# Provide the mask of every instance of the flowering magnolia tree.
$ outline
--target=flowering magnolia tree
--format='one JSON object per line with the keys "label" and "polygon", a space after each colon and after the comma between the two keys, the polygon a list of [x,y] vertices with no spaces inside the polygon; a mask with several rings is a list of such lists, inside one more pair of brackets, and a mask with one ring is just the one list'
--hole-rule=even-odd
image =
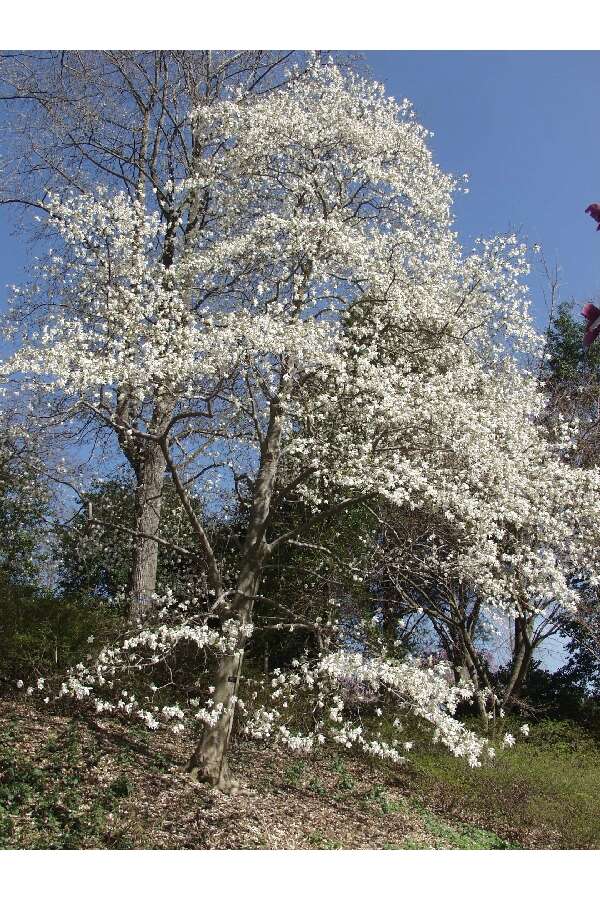
{"label": "flowering magnolia tree", "polygon": [[[372,622],[354,622],[351,633],[343,613],[344,588],[330,575],[327,606],[309,578],[302,610],[261,593],[269,565],[286,545],[306,547],[331,574],[343,569],[351,582],[364,576],[362,561],[343,552],[323,527],[384,503],[406,519],[418,515],[427,518],[426,551],[410,557],[419,578],[437,574],[470,585],[487,605],[574,603],[569,576],[579,569],[594,577],[599,557],[592,537],[600,516],[597,475],[563,465],[569,433],[550,443],[538,421],[542,402],[535,379],[519,362],[540,347],[527,310],[525,248],[512,235],[482,242],[466,254],[452,231],[451,201],[457,185],[435,165],[410,105],[385,96],[382,87],[315,60],[308,74],[262,96],[239,89],[231,98],[197,106],[191,117],[202,146],[187,177],[161,186],[172,197],[202,197],[203,227],[187,235],[175,229],[170,238],[177,250],[166,264],[163,251],[167,222],[134,197],[102,191],[46,200],[62,246],[39,267],[26,341],[10,362],[11,371],[25,373],[26,385],[117,429],[122,446],[150,447],[169,475],[193,533],[202,583],[192,598],[165,597],[121,646],[101,650],[92,665],[72,671],[58,693],[95,703],[96,710],[136,715],[151,728],[202,726],[188,769],[200,778],[227,790],[231,783],[226,753],[236,708],[248,734],[306,750],[328,739],[397,760],[407,748],[401,737],[402,711],[415,713],[454,752],[476,766],[486,745],[452,715],[475,688],[468,679],[457,684],[444,664],[429,667],[372,638]],[[303,628],[313,636],[313,650],[242,696],[244,648],[268,602],[273,633]],[[174,687],[170,659],[184,646],[195,648],[200,672],[211,666],[210,676],[178,700],[160,701]],[[382,703],[366,725],[347,713],[348,698],[361,690]],[[205,509],[232,523],[229,540],[214,542]],[[391,736],[379,727],[383,703],[395,711]],[[280,515],[285,503],[303,511],[294,518]],[[360,537],[375,552],[379,533]],[[143,673],[142,688],[125,683]]]}

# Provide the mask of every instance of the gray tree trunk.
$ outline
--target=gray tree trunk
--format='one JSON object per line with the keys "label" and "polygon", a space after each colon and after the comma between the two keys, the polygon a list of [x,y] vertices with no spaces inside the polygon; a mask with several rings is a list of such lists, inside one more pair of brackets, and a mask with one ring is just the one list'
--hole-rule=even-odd
{"label": "gray tree trunk", "polygon": [[158,542],[152,538],[157,536],[159,531],[163,489],[166,463],[160,446],[153,442],[148,442],[143,462],[137,477],[137,483],[135,503],[135,529],[137,533],[135,540],[130,581],[130,595],[131,599],[129,615],[130,622],[142,619],[152,607],[152,597],[156,589],[158,558]]}
{"label": "gray tree trunk", "polygon": [[[234,597],[220,614],[222,621],[233,618],[241,625],[251,624],[254,602],[259,588],[264,560],[268,550],[265,536],[278,467],[282,432],[282,409],[280,400],[272,400],[270,408],[269,426],[262,442],[259,470],[255,482],[250,520],[242,552],[242,563]],[[236,785],[229,772],[227,754],[235,713],[234,699],[241,674],[246,638],[240,635],[235,652],[222,657],[216,668],[213,685],[215,689],[212,698],[215,704],[223,704],[223,712],[216,725],[205,725],[202,735],[187,766],[187,771],[199,780],[216,787],[225,792],[232,792]]]}
{"label": "gray tree trunk", "polygon": [[510,677],[503,696],[503,704],[508,709],[515,705],[530,665],[533,653],[531,638],[533,618],[517,617],[515,621],[515,644]]}
{"label": "gray tree trunk", "polygon": [[[226,793],[232,793],[238,785],[230,774],[227,755],[230,737],[234,722],[235,710],[234,698],[237,694],[242,667],[246,641],[245,637],[240,637],[235,652],[224,656],[217,663],[213,676],[214,692],[211,697],[216,705],[222,704],[223,712],[215,725],[205,725],[200,739],[187,766],[187,772],[199,781],[204,782]],[[240,625],[251,623],[253,603],[258,585],[258,581],[250,576],[239,581],[238,586],[239,593],[234,604],[228,608],[227,618],[235,618]]]}

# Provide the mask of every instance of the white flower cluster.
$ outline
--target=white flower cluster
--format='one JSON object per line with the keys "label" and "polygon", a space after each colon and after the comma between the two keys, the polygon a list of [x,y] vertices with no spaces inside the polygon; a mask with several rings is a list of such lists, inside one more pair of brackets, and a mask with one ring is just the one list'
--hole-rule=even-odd
{"label": "white flower cluster", "polygon": [[[219,627],[210,627],[200,620],[205,616],[204,603],[181,602],[168,590],[162,597],[156,597],[156,623],[152,626],[144,627],[115,646],[103,647],[92,665],[78,664],[67,672],[54,698],[59,701],[68,699],[89,705],[97,714],[115,714],[140,719],[151,731],[165,726],[176,733],[183,730],[191,719],[214,723],[224,711],[210,699],[199,710],[200,702],[196,697],[186,697],[183,707],[178,703],[160,703],[159,694],[174,687],[170,682],[159,687],[152,680],[154,672],[167,671],[178,648],[185,644],[193,646],[197,650],[210,650],[219,656],[234,652],[240,640],[251,636],[252,625],[241,625],[233,619],[227,620]],[[141,685],[142,696],[139,696],[122,686],[131,682]],[[45,679],[41,678],[27,692],[47,689]]]}
{"label": "white flower cluster", "polygon": [[[434,740],[442,742],[454,755],[466,758],[470,766],[479,766],[482,754],[488,747],[488,741],[463,726],[454,716],[458,702],[473,698],[473,687],[469,684],[453,685],[448,667],[444,664],[428,666],[412,658],[401,661],[342,651],[323,655],[317,659],[297,661],[291,671],[274,673],[266,701],[247,711],[245,734],[257,740],[272,739],[282,741],[290,748],[304,750],[329,742],[349,749],[354,748],[390,761],[402,762],[406,751],[412,750],[413,742],[401,741],[402,719],[396,715],[391,725],[398,736],[389,741],[382,737],[381,726],[376,723],[382,712],[381,708],[375,709],[375,720],[356,724],[339,691],[343,684],[363,685],[382,699],[391,714],[401,712],[404,717],[411,715],[428,724]],[[291,732],[289,726],[294,718],[296,708],[305,709],[308,703],[311,710],[311,726],[308,730]]]}

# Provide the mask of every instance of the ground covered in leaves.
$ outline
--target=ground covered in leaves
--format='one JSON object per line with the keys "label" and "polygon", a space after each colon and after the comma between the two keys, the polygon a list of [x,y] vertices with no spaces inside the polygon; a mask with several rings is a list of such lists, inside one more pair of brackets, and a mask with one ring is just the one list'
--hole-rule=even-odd
{"label": "ground covered in leaves", "polygon": [[[231,753],[231,765],[242,786],[237,796],[228,797],[193,782],[182,772],[190,741],[126,727],[111,721],[68,717],[30,703],[0,700],[0,848],[55,849],[102,848],[112,849],[315,848],[419,849],[423,848],[492,849],[569,846],[560,830],[522,818],[515,823],[513,815],[490,815],[469,793],[472,775],[457,761],[459,768],[437,772],[431,758],[418,758],[402,769],[334,753],[307,759],[238,742]],[[455,788],[462,776],[467,791],[461,792]],[[503,798],[499,794],[492,799],[502,807]]]}

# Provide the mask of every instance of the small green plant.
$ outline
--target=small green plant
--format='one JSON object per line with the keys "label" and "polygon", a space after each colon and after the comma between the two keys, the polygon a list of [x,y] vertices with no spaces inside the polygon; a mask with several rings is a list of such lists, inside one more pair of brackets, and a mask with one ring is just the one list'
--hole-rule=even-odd
{"label": "small green plant", "polygon": [[311,833],[308,838],[309,843],[316,849],[325,849],[329,850],[334,849],[341,849],[342,845],[338,842],[330,840],[318,830]]}
{"label": "small green plant", "polygon": [[305,761],[300,760],[287,767],[284,773],[284,777],[287,784],[296,787],[300,785],[306,766]]}
{"label": "small green plant", "polygon": [[129,796],[132,789],[131,784],[126,775],[120,775],[111,783],[109,790],[116,798],[123,798]]}
{"label": "small green plant", "polygon": [[165,753],[157,752],[153,754],[151,762],[151,767],[156,771],[164,774],[171,770],[173,763]]}
{"label": "small green plant", "polygon": [[394,801],[389,799],[384,790],[381,786],[375,784],[364,797],[364,805],[367,807],[374,805],[379,807],[382,813],[389,814],[402,811],[403,807],[403,802]]}
{"label": "small green plant", "polygon": [[317,794],[322,796],[326,793],[326,789],[322,782],[318,777],[314,777],[309,783],[310,790]]}
{"label": "small green plant", "polygon": [[423,824],[429,835],[438,840],[434,842],[433,846],[439,848],[447,845],[451,848],[472,850],[479,849],[516,849],[517,845],[512,844],[504,840],[494,833],[479,827],[460,823],[455,826],[450,825],[438,816],[425,808],[417,801],[413,801],[412,806],[420,814]]}
{"label": "small green plant", "polygon": [[332,766],[333,770],[338,774],[337,786],[339,790],[346,791],[352,790],[355,787],[356,783],[352,776],[348,771],[343,761],[337,755],[333,761]]}
{"label": "small green plant", "polygon": [[107,833],[104,839],[104,844],[107,849],[120,850],[126,850],[133,849],[133,845],[130,838],[124,829],[119,829],[115,831]]}

